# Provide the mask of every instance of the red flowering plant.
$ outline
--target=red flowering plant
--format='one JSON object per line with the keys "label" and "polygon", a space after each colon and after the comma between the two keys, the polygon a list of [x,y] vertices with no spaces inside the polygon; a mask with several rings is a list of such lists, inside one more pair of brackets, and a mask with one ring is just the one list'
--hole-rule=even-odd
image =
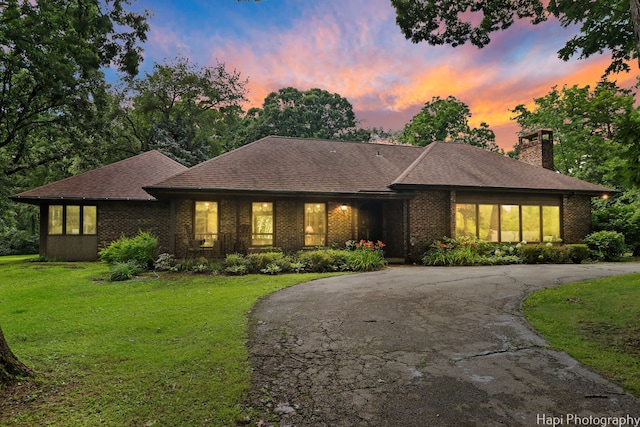
{"label": "red flowering plant", "polygon": [[357,250],[380,251],[387,245],[379,240],[375,242],[367,240],[361,239],[360,241],[350,240],[345,243],[345,246],[350,250]]}

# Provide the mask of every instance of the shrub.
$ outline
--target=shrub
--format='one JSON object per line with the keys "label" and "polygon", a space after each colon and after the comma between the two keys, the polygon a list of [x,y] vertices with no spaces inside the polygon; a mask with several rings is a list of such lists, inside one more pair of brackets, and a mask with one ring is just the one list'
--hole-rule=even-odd
{"label": "shrub", "polygon": [[39,250],[39,238],[37,234],[33,234],[23,230],[10,229],[1,233],[0,234],[0,256],[9,255],[16,255],[37,254]]}
{"label": "shrub", "polygon": [[134,261],[139,265],[145,268],[153,264],[156,258],[158,242],[157,238],[146,232],[141,231],[133,238],[128,238],[124,236],[112,243],[107,247],[101,250],[99,254],[101,259],[109,264],[122,263],[129,261]]}
{"label": "shrub", "polygon": [[386,262],[379,251],[365,250],[356,250],[352,252],[341,251],[348,255],[347,263],[345,265],[349,270],[361,272],[366,271],[373,271],[385,268]]}
{"label": "shrub", "polygon": [[158,271],[168,271],[173,267],[175,263],[175,259],[173,255],[168,253],[163,253],[158,256],[158,259],[154,263],[154,269]]}
{"label": "shrub", "polygon": [[131,260],[124,262],[117,262],[112,265],[110,275],[110,281],[124,281],[129,280],[142,271],[143,269],[136,261]]}
{"label": "shrub", "polygon": [[588,246],[592,256],[595,259],[603,261],[620,261],[626,250],[625,239],[623,234],[613,231],[601,231],[592,233],[585,238],[583,242]]}
{"label": "shrub", "polygon": [[262,273],[271,275],[275,275],[283,271],[282,270],[282,269],[278,264],[274,263],[270,263],[264,268],[260,270]]}
{"label": "shrub", "polygon": [[331,266],[334,265],[334,259],[330,252],[335,252],[335,250],[317,249],[310,251],[303,251],[298,253],[298,261],[305,265],[305,270],[311,272],[319,272],[336,271]]}
{"label": "shrub", "polygon": [[567,255],[569,259],[572,263],[579,264],[589,259],[591,254],[589,249],[587,245],[583,244],[573,244],[571,245],[567,245]]}
{"label": "shrub", "polygon": [[517,254],[525,264],[530,264],[562,263],[566,263],[570,260],[568,251],[566,246],[557,246],[550,243],[542,243],[534,245],[519,245],[517,248]]}
{"label": "shrub", "polygon": [[262,270],[267,269],[268,266],[272,264],[277,266],[283,272],[289,271],[291,262],[289,257],[280,251],[273,252],[269,251],[267,252],[255,253],[251,254],[246,257],[247,267],[250,273],[255,273],[262,272]]}

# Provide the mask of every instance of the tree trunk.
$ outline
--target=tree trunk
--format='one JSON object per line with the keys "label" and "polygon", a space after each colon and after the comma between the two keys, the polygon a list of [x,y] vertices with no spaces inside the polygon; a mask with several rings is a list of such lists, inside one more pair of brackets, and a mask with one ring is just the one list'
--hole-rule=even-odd
{"label": "tree trunk", "polygon": [[0,384],[8,384],[17,380],[18,378],[32,376],[33,372],[25,365],[19,361],[17,359],[10,349],[6,341],[1,328],[0,329]]}
{"label": "tree trunk", "polygon": [[640,0],[630,0],[630,11],[633,29],[638,58],[637,57],[639,69],[640,67]]}

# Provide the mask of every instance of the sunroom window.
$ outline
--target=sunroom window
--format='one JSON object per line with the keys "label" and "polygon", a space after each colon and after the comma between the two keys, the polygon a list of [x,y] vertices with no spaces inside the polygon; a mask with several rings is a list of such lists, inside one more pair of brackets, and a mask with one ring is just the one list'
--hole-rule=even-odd
{"label": "sunroom window", "polygon": [[488,204],[458,203],[456,207],[456,236],[460,237],[467,236],[474,236],[490,242],[518,242],[523,240],[529,242],[549,242],[560,241],[560,206],[501,204]]}
{"label": "sunroom window", "polygon": [[252,245],[259,246],[268,246],[273,245],[273,203],[269,202],[254,202],[252,205]]}
{"label": "sunroom window", "polygon": [[48,225],[47,234],[52,235],[95,235],[97,232],[97,206],[65,205],[50,205],[48,208]]}
{"label": "sunroom window", "polygon": [[327,217],[326,212],[326,204],[322,203],[306,203],[304,206],[304,221],[305,227],[304,231],[305,239],[304,246],[324,246],[326,242]]}

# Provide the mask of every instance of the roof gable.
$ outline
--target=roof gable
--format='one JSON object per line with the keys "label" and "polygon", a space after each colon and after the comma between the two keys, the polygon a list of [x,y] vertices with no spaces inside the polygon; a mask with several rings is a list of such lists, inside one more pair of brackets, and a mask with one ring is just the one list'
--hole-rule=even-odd
{"label": "roof gable", "polygon": [[168,178],[187,169],[186,167],[157,151],[149,151],[130,158],[96,169],[24,192],[12,197],[15,201],[35,202],[45,200],[134,200],[156,200],[142,187]]}
{"label": "roof gable", "polygon": [[391,188],[397,188],[419,186],[458,187],[482,189],[569,192],[581,192],[595,194],[611,192],[610,189],[558,173],[554,171],[520,161],[466,144],[437,142],[429,145],[425,151],[391,184]]}

